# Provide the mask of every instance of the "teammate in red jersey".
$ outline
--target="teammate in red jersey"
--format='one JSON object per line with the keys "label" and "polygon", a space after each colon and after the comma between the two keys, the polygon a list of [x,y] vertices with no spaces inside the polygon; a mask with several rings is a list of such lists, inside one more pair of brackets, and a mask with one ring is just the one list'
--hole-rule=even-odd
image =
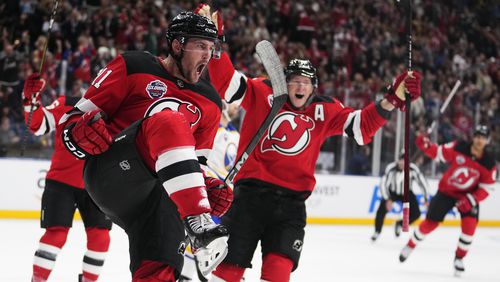
{"label": "teammate in red jersey", "polygon": [[[272,122],[268,129],[235,178],[235,201],[221,222],[229,227],[229,252],[225,260],[213,273],[217,281],[240,281],[246,268],[251,267],[251,262],[257,243],[261,242],[263,260],[261,281],[288,281],[291,273],[298,265],[300,254],[303,246],[304,230],[306,223],[305,201],[309,196],[315,185],[314,169],[321,145],[328,136],[341,135],[352,137],[361,145],[367,144],[375,133],[385,122],[394,106],[403,107],[404,103],[399,97],[404,96],[405,88],[409,91],[411,98],[416,100],[420,95],[420,76],[417,72],[401,74],[397,77],[386,98],[377,103],[373,103],[362,110],[356,110],[346,107],[339,101],[328,97],[314,95],[318,82],[316,70],[308,60],[295,59],[290,61],[285,71],[288,87],[288,101]],[[272,102],[272,90],[270,82],[264,78],[252,79],[235,70],[227,54],[222,54],[221,60],[212,60],[209,65],[209,73],[212,82],[220,94],[229,102],[241,100],[241,105],[246,111],[240,131],[241,136],[238,151],[238,157],[250,141],[271,108]],[[208,12],[202,12],[207,16],[213,16]]]}
{"label": "teammate in red jersey", "polygon": [[[84,162],[76,158],[65,149],[61,139],[57,138],[55,142],[55,146],[50,168],[46,176],[45,187],[42,197],[41,214],[41,227],[46,228],[34,257],[32,282],[39,282],[47,281],[56,261],[58,254],[64,246],[69,231],[71,227],[75,208],[79,209],[84,223],[87,236],[87,251],[83,258],[83,273],[80,277],[80,281],[88,282],[97,280],[102,269],[110,241],[109,232],[111,228],[111,221],[104,215],[90,198],[84,189],[82,174]],[[28,120],[29,112],[33,104],[33,113],[29,128],[36,135],[43,135],[55,131],[56,136],[60,134],[62,127],[57,125],[63,114],[72,108],[80,98],[81,93],[75,93],[70,97],[61,96],[50,105],[42,108],[40,101],[40,94],[43,90],[45,83],[44,79],[39,79],[39,74],[33,74],[26,80],[23,92],[23,99],[26,123]]]}
{"label": "teammate in red jersey", "polygon": [[[211,21],[196,14],[183,12],[170,21],[167,33],[169,52],[168,58],[162,59],[145,52],[131,52],[120,55],[101,70],[82,99],[66,117],[63,139],[67,148],[78,157],[87,159],[84,171],[85,187],[94,201],[111,220],[123,228],[129,236],[130,268],[134,281],[175,281],[181,272],[185,245],[185,228],[188,233],[192,248],[209,271],[222,260],[227,252],[227,228],[213,222],[210,213],[220,216],[226,211],[232,199],[232,191],[218,179],[205,178],[199,164],[205,163],[218,127],[221,113],[221,100],[212,85],[200,77],[218,46],[217,29]],[[218,193],[220,189],[227,189],[227,193]]]}
{"label": "teammate in red jersey", "polygon": [[402,251],[399,258],[401,262],[405,261],[417,245],[443,221],[445,216],[453,207],[457,207],[461,217],[461,233],[455,254],[454,267],[457,275],[464,271],[463,259],[470,248],[477,225],[479,216],[479,203],[486,199],[493,188],[496,176],[496,163],[494,157],[486,149],[489,139],[489,128],[484,125],[478,125],[475,129],[472,142],[456,141],[442,145],[433,144],[426,135],[421,135],[416,138],[415,143],[419,149],[432,159],[450,163],[449,167],[445,172],[440,180],[437,193],[431,200],[426,218],[414,232],[409,241]]}

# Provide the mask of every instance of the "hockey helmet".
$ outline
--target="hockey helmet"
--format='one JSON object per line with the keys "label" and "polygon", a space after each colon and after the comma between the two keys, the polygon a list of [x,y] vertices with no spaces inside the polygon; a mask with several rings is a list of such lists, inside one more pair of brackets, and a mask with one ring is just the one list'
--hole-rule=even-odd
{"label": "hockey helmet", "polygon": [[213,41],[218,40],[217,33],[217,29],[215,25],[211,20],[206,17],[190,12],[183,12],[178,15],[174,17],[169,25],[166,35],[169,45],[174,39],[178,38],[184,44],[185,39],[194,37],[199,38],[207,39]]}
{"label": "hockey helmet", "polygon": [[480,124],[476,126],[474,130],[474,136],[480,135],[485,137],[489,137],[490,133],[488,126],[481,124]]}
{"label": "hockey helmet", "polygon": [[289,63],[285,70],[285,75],[287,79],[289,79],[291,75],[299,75],[310,78],[312,83],[315,88],[318,86],[318,78],[316,73],[316,69],[309,60],[305,59],[292,59]]}

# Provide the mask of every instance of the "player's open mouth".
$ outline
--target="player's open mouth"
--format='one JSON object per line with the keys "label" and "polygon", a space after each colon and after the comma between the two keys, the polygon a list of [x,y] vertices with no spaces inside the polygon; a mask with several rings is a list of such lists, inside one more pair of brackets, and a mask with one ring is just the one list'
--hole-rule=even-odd
{"label": "player's open mouth", "polygon": [[206,65],[204,64],[200,64],[202,65],[199,65],[196,69],[197,74],[200,75],[201,75],[201,74],[203,71]]}
{"label": "player's open mouth", "polygon": [[295,94],[295,97],[299,99],[305,98],[303,97],[306,95],[303,94]]}

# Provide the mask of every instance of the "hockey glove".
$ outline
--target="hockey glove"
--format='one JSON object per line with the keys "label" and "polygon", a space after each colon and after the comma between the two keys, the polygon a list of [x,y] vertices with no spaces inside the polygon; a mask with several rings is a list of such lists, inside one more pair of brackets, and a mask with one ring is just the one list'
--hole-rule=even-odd
{"label": "hockey glove", "polygon": [[421,94],[420,83],[421,85],[421,74],[416,71],[410,71],[404,73],[397,76],[392,85],[388,88],[388,92],[385,94],[385,98],[393,105],[397,108],[404,112],[406,109],[405,101],[406,99],[405,94],[409,93],[411,101],[413,101],[418,98]]}
{"label": "hockey glove", "polygon": [[430,147],[431,146],[431,142],[427,135],[423,134],[422,134],[418,136],[417,136],[415,140],[415,144],[420,150],[424,151]]}
{"label": "hockey glove", "polygon": [[83,114],[77,122],[69,124],[63,131],[63,140],[67,149],[79,159],[84,159],[90,155],[97,155],[106,151],[112,143],[112,138],[107,129],[104,120],[101,118],[102,114],[100,110],[94,110],[94,111]]}
{"label": "hockey glove", "polygon": [[42,78],[41,78],[39,73],[34,73],[27,77],[25,82],[22,95],[23,100],[24,112],[30,112],[32,104],[35,111],[40,105],[41,96],[40,94],[45,87],[46,81]]}
{"label": "hockey glove", "polygon": [[459,200],[457,201],[456,206],[460,213],[464,214],[468,213],[474,208],[477,206],[477,202],[475,198],[472,194],[468,193],[466,195]]}
{"label": "hockey glove", "polygon": [[227,186],[224,182],[216,178],[209,177],[205,177],[205,184],[207,188],[208,199],[212,210],[210,214],[215,216],[220,217],[225,214],[228,210],[233,200],[233,192],[231,188]]}
{"label": "hockey glove", "polygon": [[207,18],[211,20],[216,26],[218,32],[217,33],[218,37],[221,42],[225,42],[224,33],[224,26],[222,16],[219,10],[215,11],[216,12],[211,13],[211,8],[208,4],[202,3],[198,5],[198,6],[194,11],[195,14],[198,14]]}
{"label": "hockey glove", "polygon": [[227,254],[228,250],[227,239],[228,241],[228,229],[223,225],[218,225],[214,223],[209,213],[203,213],[203,214],[192,216],[187,216],[184,220],[185,227],[191,246],[193,253],[197,257],[198,266],[203,275],[207,275],[220,264]]}

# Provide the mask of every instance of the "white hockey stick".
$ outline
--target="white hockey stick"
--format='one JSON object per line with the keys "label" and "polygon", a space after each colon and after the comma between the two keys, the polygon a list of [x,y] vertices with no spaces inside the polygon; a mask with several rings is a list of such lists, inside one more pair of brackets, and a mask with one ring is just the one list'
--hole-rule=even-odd
{"label": "white hockey stick", "polygon": [[225,180],[225,183],[230,184],[233,182],[234,178],[241,168],[273,120],[287,100],[288,95],[285,77],[283,67],[277,54],[275,49],[269,41],[263,40],[256,45],[256,51],[261,60],[264,67],[272,84],[273,92],[273,103],[269,113],[248,145],[245,149],[242,154],[228,174]]}
{"label": "white hockey stick", "polygon": [[[461,80],[457,80],[454,86],[448,95],[448,96],[444,102],[441,106],[439,112],[440,115],[443,114],[447,107],[457,91],[461,84]],[[427,134],[430,135],[434,129],[436,125],[436,121],[434,120],[431,124],[427,131]]]}

